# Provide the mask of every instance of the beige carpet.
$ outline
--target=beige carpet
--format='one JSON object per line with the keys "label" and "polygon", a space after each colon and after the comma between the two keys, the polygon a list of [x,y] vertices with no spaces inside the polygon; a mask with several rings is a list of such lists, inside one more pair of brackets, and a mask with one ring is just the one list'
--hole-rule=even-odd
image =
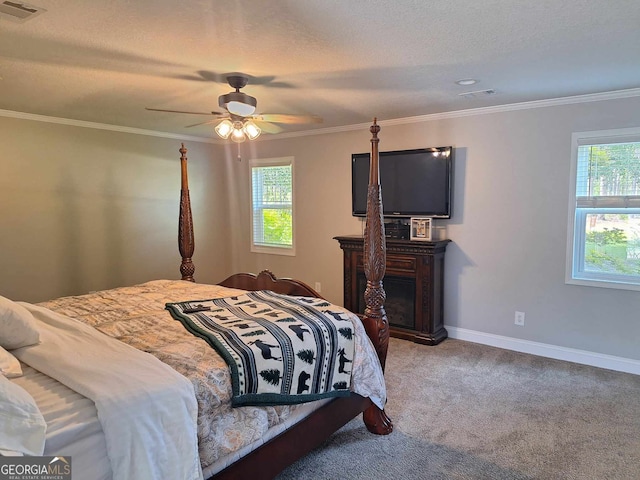
{"label": "beige carpet", "polygon": [[554,479],[640,480],[640,376],[621,373],[449,339],[434,348],[391,338],[386,375],[389,399],[386,410],[394,422],[395,430],[391,435],[383,437],[369,434],[360,419],[355,419],[329,439],[326,444],[284,471],[277,479]]}

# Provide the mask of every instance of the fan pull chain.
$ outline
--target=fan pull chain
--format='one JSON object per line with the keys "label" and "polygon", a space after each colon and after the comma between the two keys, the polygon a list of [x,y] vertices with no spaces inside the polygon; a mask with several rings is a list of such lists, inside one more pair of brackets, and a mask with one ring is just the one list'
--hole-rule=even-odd
{"label": "fan pull chain", "polygon": [[239,142],[237,145],[238,148],[237,161],[241,162],[239,161],[243,160],[241,158],[241,148]]}

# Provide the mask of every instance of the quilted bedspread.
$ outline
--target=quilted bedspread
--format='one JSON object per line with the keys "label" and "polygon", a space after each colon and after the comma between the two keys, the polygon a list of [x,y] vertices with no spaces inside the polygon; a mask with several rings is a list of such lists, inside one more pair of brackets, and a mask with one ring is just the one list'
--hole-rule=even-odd
{"label": "quilted bedspread", "polygon": [[[165,304],[197,298],[218,298],[241,294],[246,292],[214,285],[197,284],[183,281],[157,280],[134,286],[102,291],[80,296],[59,298],[39,305],[81,321],[112,337],[154,356],[190,380],[193,385],[198,403],[198,436],[201,464],[204,469],[218,460],[260,439],[268,429],[286,420],[298,405],[266,406],[247,406],[236,408],[231,407],[232,386],[230,372],[226,362],[203,340],[191,334],[165,310]],[[371,398],[378,406],[383,407],[386,397],[384,381],[378,360],[360,322],[354,322],[356,342],[352,371],[352,391]]]}

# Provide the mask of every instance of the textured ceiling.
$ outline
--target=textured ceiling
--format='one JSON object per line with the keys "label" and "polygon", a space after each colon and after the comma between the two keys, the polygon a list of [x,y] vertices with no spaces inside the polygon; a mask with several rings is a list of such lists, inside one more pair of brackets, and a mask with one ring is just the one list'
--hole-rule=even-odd
{"label": "textured ceiling", "polygon": [[[374,115],[383,120],[504,104],[636,88],[640,87],[640,1],[636,0],[481,0],[348,0],[188,0],[91,1],[33,0],[32,4],[47,11],[21,24],[0,17],[0,109],[195,136],[214,137],[211,126],[185,127],[203,120],[200,116],[145,111],[145,107],[197,111],[218,110],[217,97],[232,90],[221,79],[227,72],[243,72],[259,78],[261,84],[248,85],[243,91],[258,98],[258,113],[316,114],[325,120],[320,125],[288,125],[285,132],[368,123]],[[496,94],[462,98],[459,93],[493,88]],[[480,82],[467,88],[454,83],[461,78],[476,78]]]}

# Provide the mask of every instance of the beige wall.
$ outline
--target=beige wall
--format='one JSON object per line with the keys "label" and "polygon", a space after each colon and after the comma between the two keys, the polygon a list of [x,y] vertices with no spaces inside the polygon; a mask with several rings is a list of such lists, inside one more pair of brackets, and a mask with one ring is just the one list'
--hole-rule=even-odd
{"label": "beige wall", "polygon": [[[2,221],[0,240],[0,295],[19,300],[39,301],[55,297],[132,284],[158,278],[179,278],[180,258],[177,249],[177,225],[180,185],[179,140],[12,118],[0,117],[0,144],[4,147],[0,165],[0,217]],[[196,277],[202,281],[218,281],[230,272],[228,235],[215,222],[228,223],[223,159],[215,157],[216,147],[207,143],[186,142],[189,153],[191,192],[196,230]]]}
{"label": "beige wall", "polygon": [[[640,295],[636,292],[564,284],[566,250],[571,142],[571,132],[622,128],[640,126],[640,97],[623,99],[515,110],[382,127],[380,134],[380,151],[450,145],[455,146],[453,218],[434,222],[440,234],[452,239],[446,254],[445,325],[469,331],[640,360],[637,340],[640,336]],[[352,153],[369,151],[369,133],[366,127],[359,131],[255,142],[250,153],[259,158],[294,155],[298,252],[296,257],[249,254],[249,218],[247,162],[235,163],[232,167],[237,191],[234,195],[233,217],[239,220],[233,243],[233,266],[235,270],[254,271],[270,267],[276,274],[300,278],[310,284],[321,282],[323,295],[337,303],[342,303],[342,253],[333,236],[362,233],[361,222],[350,215],[350,157]],[[526,327],[514,326],[515,310],[526,313]]]}

